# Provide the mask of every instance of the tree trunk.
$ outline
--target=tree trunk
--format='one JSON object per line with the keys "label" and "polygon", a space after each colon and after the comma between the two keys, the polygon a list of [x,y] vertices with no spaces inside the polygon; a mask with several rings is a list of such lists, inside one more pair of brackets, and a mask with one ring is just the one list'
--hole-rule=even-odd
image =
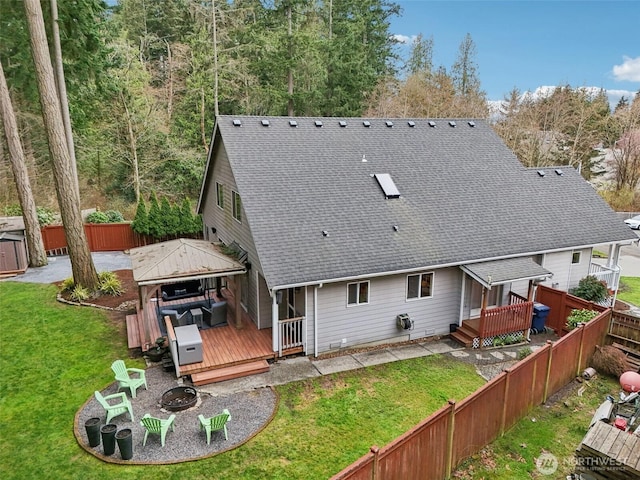
{"label": "tree trunk", "polygon": [[133,181],[136,203],[138,203],[140,199],[140,183],[139,166],[137,154],[137,142],[133,126],[133,121],[125,99],[124,94],[120,92],[121,101],[122,101],[127,120],[127,128],[132,156],[131,158],[133,174]]}
{"label": "tree trunk", "polygon": [[18,127],[11,101],[2,66],[0,63],[0,115],[4,128],[5,137],[9,152],[9,159],[12,167],[19,199],[23,214],[29,258],[29,266],[34,267],[44,266],[48,263],[37,215],[36,207],[24,158],[24,154],[19,135]]}
{"label": "tree trunk", "polygon": [[47,137],[59,206],[68,246],[74,282],[92,291],[97,290],[98,278],[86,237],[80,207],[80,201],[77,183],[74,178],[68,149],[66,141],[60,103],[56,88],[54,73],[49,54],[42,10],[38,0],[25,0],[24,3],[41,105],[45,129]]}

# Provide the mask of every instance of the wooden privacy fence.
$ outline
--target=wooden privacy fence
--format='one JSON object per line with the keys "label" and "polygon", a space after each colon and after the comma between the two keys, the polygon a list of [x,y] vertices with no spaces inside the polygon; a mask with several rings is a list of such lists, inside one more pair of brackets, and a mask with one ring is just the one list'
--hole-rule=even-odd
{"label": "wooden privacy fence", "polygon": [[373,445],[368,453],[344,470],[333,476],[331,480],[439,480],[449,478],[454,468],[466,459],[500,436],[528,413],[533,407],[542,403],[583,371],[596,346],[604,344],[611,316],[611,310],[606,310],[586,324],[570,332],[555,342],[549,342],[541,348],[494,378],[471,395],[458,403],[453,401],[428,417],[415,427],[382,448]]}
{"label": "wooden privacy fence", "polygon": [[[106,223],[104,224],[85,224],[84,227],[89,247],[92,252],[109,251],[122,251],[141,246],[153,243],[153,240],[138,234],[133,231],[130,223]],[[48,255],[59,255],[68,253],[65,231],[63,225],[49,225],[41,228],[45,250]]]}
{"label": "wooden privacy fence", "polygon": [[594,303],[574,296],[566,292],[547,287],[543,285],[538,285],[536,295],[536,301],[545,305],[550,308],[549,314],[546,320],[546,326],[553,328],[556,333],[561,336],[567,332],[565,325],[566,319],[574,309],[588,309],[603,312],[606,308]]}

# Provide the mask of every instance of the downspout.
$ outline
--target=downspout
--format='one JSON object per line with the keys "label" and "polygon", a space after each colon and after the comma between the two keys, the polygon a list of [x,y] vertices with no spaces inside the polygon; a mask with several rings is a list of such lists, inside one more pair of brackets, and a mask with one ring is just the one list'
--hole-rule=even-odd
{"label": "downspout", "polygon": [[458,326],[461,326],[463,320],[464,310],[464,304],[466,292],[466,275],[463,271],[462,277],[461,292],[460,306],[459,313]]}
{"label": "downspout", "polygon": [[277,292],[273,290],[272,301],[272,349],[274,352],[278,352],[279,328],[279,317],[277,299]]}
{"label": "downspout", "polygon": [[318,308],[317,304],[318,296],[318,289],[323,287],[322,282],[314,287],[314,357],[318,358]]}

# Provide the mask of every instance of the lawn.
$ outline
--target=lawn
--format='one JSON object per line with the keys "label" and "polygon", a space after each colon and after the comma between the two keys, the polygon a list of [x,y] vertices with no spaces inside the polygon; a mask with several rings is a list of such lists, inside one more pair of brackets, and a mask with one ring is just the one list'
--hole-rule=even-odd
{"label": "lawn", "polygon": [[[73,433],[74,414],[95,390],[102,389],[113,380],[110,365],[114,358],[127,358],[126,339],[103,311],[61,304],[55,301],[55,286],[0,282],[0,430],[0,479],[178,479],[325,479],[366,453],[371,445],[384,445],[412,427],[451,398],[461,400],[484,383],[472,366],[438,355],[373,367],[286,385],[276,388],[280,398],[277,414],[269,426],[247,444],[208,459],[174,465],[124,466],[102,462],[79,447]],[[144,361],[128,359],[127,365],[142,367]]]}
{"label": "lawn", "polygon": [[632,304],[636,306],[640,307],[640,277],[632,277],[624,276],[620,278],[620,289],[618,295],[619,299]]}

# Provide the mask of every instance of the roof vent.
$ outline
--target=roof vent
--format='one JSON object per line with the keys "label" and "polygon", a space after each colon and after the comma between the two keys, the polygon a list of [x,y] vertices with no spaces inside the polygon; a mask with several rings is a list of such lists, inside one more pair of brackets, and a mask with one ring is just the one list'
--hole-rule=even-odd
{"label": "roof vent", "polygon": [[297,125],[298,125],[296,120],[289,120],[289,125],[292,127],[297,127]]}
{"label": "roof vent", "polygon": [[413,128],[416,125],[414,121],[408,121],[408,126]]}
{"label": "roof vent", "polygon": [[397,225],[393,225],[393,227],[392,227],[395,232],[398,232],[399,230],[399,226]]}
{"label": "roof vent", "polygon": [[347,122],[342,120],[340,121],[339,122],[340,127],[347,127]]}
{"label": "roof vent", "polygon": [[363,154],[362,159],[362,163],[366,163],[367,161],[365,154]]}
{"label": "roof vent", "polygon": [[454,121],[450,121],[448,122],[451,127],[456,127],[456,122]]}
{"label": "roof vent", "polygon": [[387,172],[382,174],[375,174],[373,175],[386,196],[384,197],[388,199],[395,198],[400,198],[400,193],[396,186],[391,177]]}
{"label": "roof vent", "polygon": [[266,127],[268,127],[270,124],[269,120],[265,119],[264,118],[261,122],[262,125]]}
{"label": "roof vent", "polygon": [[545,171],[543,170],[537,170],[537,174],[541,177],[544,177],[545,175]]}
{"label": "roof vent", "polygon": [[371,125],[370,121],[363,121],[363,126],[369,128]]}
{"label": "roof vent", "polygon": [[322,233],[323,237],[327,237],[329,236],[329,232],[326,230],[322,230]]}
{"label": "roof vent", "polygon": [[477,126],[476,125],[474,121],[470,121],[469,120],[468,125],[473,128],[473,127]]}
{"label": "roof vent", "polygon": [[234,119],[233,121],[233,125],[236,127],[241,127],[242,125],[242,124],[241,120],[237,119]]}
{"label": "roof vent", "polygon": [[559,176],[563,176],[564,174],[563,170],[561,169],[555,169],[555,173]]}
{"label": "roof vent", "polygon": [[393,122],[391,121],[386,121],[385,123],[387,127],[393,127]]}
{"label": "roof vent", "polygon": [[429,121],[428,124],[430,127],[435,128],[436,126],[436,122],[434,121]]}
{"label": "roof vent", "polygon": [[322,121],[318,120],[315,121],[315,126],[318,127],[322,127],[323,125]]}

